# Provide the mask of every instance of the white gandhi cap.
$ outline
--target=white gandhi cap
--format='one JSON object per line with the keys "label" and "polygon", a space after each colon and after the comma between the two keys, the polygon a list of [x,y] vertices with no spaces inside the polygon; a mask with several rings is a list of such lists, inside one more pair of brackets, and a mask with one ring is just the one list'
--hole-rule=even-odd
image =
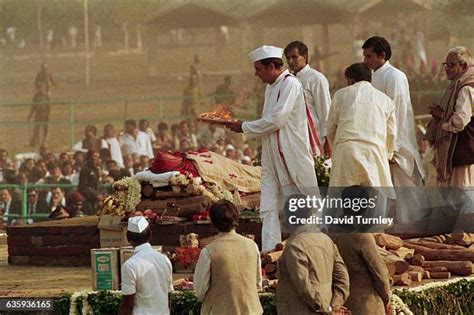
{"label": "white gandhi cap", "polygon": [[249,54],[250,57],[253,62],[269,58],[280,58],[281,60],[283,53],[284,49],[282,48],[277,47],[273,46],[268,46],[264,45],[256,49]]}
{"label": "white gandhi cap", "polygon": [[128,221],[128,231],[136,233],[142,233],[149,225],[148,221],[142,216],[136,216],[134,217],[130,217]]}

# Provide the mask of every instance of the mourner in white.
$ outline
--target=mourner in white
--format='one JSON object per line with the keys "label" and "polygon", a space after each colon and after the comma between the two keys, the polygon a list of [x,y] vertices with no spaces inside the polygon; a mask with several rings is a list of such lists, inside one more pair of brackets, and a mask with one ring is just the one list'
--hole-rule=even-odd
{"label": "mourner in white", "polygon": [[318,138],[324,145],[324,155],[330,157],[331,155],[331,149],[326,138],[327,130],[326,126],[331,102],[331,98],[329,88],[329,82],[323,73],[311,68],[308,62],[308,49],[306,45],[299,41],[293,41],[286,46],[284,52],[290,71],[299,79],[303,86],[306,104],[314,124]]}
{"label": "mourner in white", "polygon": [[243,122],[239,121],[226,125],[235,132],[243,132],[247,135],[260,135],[262,139],[262,162],[260,214],[262,222],[262,250],[267,251],[274,248],[277,243],[281,241],[281,231],[279,213],[284,204],[284,197],[298,192],[307,195],[319,195],[312,154],[318,154],[318,148],[314,138],[310,137],[310,130],[314,130],[314,126],[309,126],[302,85],[288,70],[283,70],[283,63],[282,59],[283,49],[271,46],[262,46],[249,54],[254,63],[255,73],[263,82],[268,84],[265,91],[265,99],[262,117],[254,121]]}
{"label": "mourner in white", "polygon": [[147,221],[143,216],[129,217],[127,232],[127,237],[130,243],[134,248],[134,254],[123,264],[121,269],[122,283],[122,301],[120,309],[120,315],[131,314],[135,315],[170,314],[168,303],[168,294],[173,290],[172,279],[172,266],[170,261],[165,255],[158,252],[152,248],[149,242],[151,239],[151,230]]}
{"label": "mourner in white", "polygon": [[[371,84],[371,71],[364,63],[356,63],[346,69],[345,74],[348,86],[337,91],[334,96],[328,120],[328,139],[334,150],[331,173],[330,186],[335,187],[347,187],[355,185],[367,187],[393,187],[390,173],[389,160],[393,155],[393,148],[396,137],[395,108],[392,100],[383,93],[374,88]],[[389,197],[394,198],[396,194],[392,193]]]}
{"label": "mourner in white", "polygon": [[451,81],[438,104],[430,107],[430,112],[432,119],[428,127],[425,137],[435,149],[435,164],[437,175],[437,187],[454,187],[460,190],[452,190],[452,196],[445,196],[453,204],[458,204],[460,212],[474,212],[474,123],[472,107],[474,103],[474,66],[470,51],[461,46],[450,49],[443,64],[446,73],[447,79]]}
{"label": "mourner in white", "polygon": [[428,202],[423,187],[424,170],[421,158],[417,147],[414,117],[407,77],[404,73],[391,65],[389,61],[392,54],[391,47],[387,40],[382,37],[374,36],[365,41],[362,47],[364,52],[364,63],[373,70],[372,79],[372,86],[384,93],[394,101],[397,131],[393,157],[390,162],[392,180],[398,194],[395,206],[396,219],[402,222],[406,222],[423,218],[427,214],[422,210],[428,208]]}

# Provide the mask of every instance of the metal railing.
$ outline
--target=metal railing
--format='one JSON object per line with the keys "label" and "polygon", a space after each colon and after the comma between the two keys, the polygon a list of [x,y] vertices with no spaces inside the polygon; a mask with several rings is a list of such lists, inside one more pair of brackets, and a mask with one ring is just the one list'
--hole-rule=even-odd
{"label": "metal railing", "polygon": [[[3,121],[0,120],[0,129],[9,128],[14,128],[16,129],[38,125],[63,126],[68,126],[68,144],[71,148],[78,139],[77,134],[77,125],[109,123],[122,123],[128,119],[146,119],[150,121],[154,120],[171,122],[187,119],[194,119],[194,116],[181,116],[177,107],[181,108],[181,103],[185,100],[193,99],[199,105],[194,105],[201,111],[207,111],[213,109],[215,105],[214,98],[220,95],[209,95],[200,97],[186,96],[162,96],[126,97],[119,97],[102,99],[56,100],[52,100],[48,102],[51,106],[63,107],[62,111],[55,113],[60,115],[62,119],[51,119],[47,122],[39,121],[34,121],[16,120],[19,114],[15,114],[13,121],[8,117]],[[252,96],[243,107],[245,109],[237,108],[235,111],[236,117],[249,119],[257,117],[257,100],[256,96]],[[33,105],[42,103],[24,102],[10,102],[6,103],[0,103],[0,110],[6,108],[16,110],[33,106]],[[97,116],[101,105],[103,111],[110,110],[110,106],[115,106],[110,113],[100,113],[100,118]],[[90,106],[81,112],[78,108],[81,106]],[[171,114],[173,111],[179,113]],[[144,108],[143,104],[148,105]]]}
{"label": "metal railing", "polygon": [[[49,213],[35,213],[29,214],[27,204],[27,191],[29,188],[42,189],[49,189],[58,187],[64,190],[70,188],[76,188],[79,186],[75,184],[45,184],[27,183],[19,185],[11,184],[0,184],[0,189],[8,188],[9,190],[17,189],[21,190],[20,195],[21,209],[20,214],[11,213],[5,214],[1,214],[0,218],[21,218],[24,223],[29,219],[42,218],[48,218]],[[101,188],[107,188],[112,185],[106,184],[102,184],[98,186]]]}

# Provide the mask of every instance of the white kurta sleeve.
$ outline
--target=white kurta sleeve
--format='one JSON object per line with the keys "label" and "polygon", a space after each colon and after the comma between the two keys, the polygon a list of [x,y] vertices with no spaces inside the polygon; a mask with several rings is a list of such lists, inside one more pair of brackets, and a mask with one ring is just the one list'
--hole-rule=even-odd
{"label": "white kurta sleeve", "polygon": [[391,160],[393,157],[394,149],[396,141],[397,132],[396,127],[397,129],[397,124],[395,114],[395,107],[391,106],[392,110],[389,112],[387,122],[387,128],[386,145],[388,157]]}
{"label": "white kurta sleeve", "polygon": [[327,134],[327,121],[331,104],[331,98],[329,90],[329,84],[327,79],[322,76],[319,80],[311,85],[311,89],[314,100],[314,102],[316,109],[316,113],[319,120],[320,126],[320,130],[321,134],[317,136],[322,140]]}
{"label": "white kurta sleeve", "polygon": [[285,125],[290,116],[299,93],[302,93],[302,88],[298,81],[293,81],[289,78],[283,82],[280,88],[280,95],[279,100],[268,105],[272,107],[270,113],[265,115],[260,119],[254,121],[244,122],[242,125],[242,129],[244,133],[263,134],[268,134],[277,131]]}
{"label": "white kurta sleeve", "polygon": [[121,291],[123,295],[131,295],[136,293],[136,285],[137,275],[133,269],[129,264],[124,263],[121,268],[121,274],[122,280],[121,287]]}
{"label": "white kurta sleeve", "polygon": [[405,80],[397,75],[392,74],[387,81],[387,95],[394,101],[395,109],[395,118],[396,122],[397,138],[395,141],[394,152],[398,152],[400,147],[403,146],[400,142],[404,137],[400,137],[400,133],[406,131],[406,123],[408,108],[409,104],[411,104],[409,92],[405,85]]}
{"label": "white kurta sleeve", "polygon": [[144,138],[146,138],[146,142],[145,140],[146,146],[146,155],[151,159],[155,158],[154,157],[152,145],[150,137],[148,135]]}
{"label": "white kurta sleeve", "polygon": [[333,99],[332,104],[329,111],[327,123],[327,139],[332,147],[334,147],[335,138],[337,127],[338,115],[337,110],[338,106],[337,103],[339,102],[340,96],[337,92]]}
{"label": "white kurta sleeve", "polygon": [[83,152],[87,152],[87,150],[82,148],[83,144],[83,142],[84,141],[80,140],[71,147],[71,151],[74,152],[80,151]]}
{"label": "white kurta sleeve", "polygon": [[200,253],[198,261],[196,265],[194,276],[194,281],[193,285],[196,296],[200,301],[203,301],[209,288],[210,278],[210,272],[211,262],[209,252],[205,247]]}
{"label": "white kurta sleeve", "polygon": [[449,119],[447,122],[443,123],[442,128],[447,131],[457,133],[463,130],[470,121],[472,116],[472,108],[474,97],[474,88],[466,86],[459,91],[455,106],[453,115]]}

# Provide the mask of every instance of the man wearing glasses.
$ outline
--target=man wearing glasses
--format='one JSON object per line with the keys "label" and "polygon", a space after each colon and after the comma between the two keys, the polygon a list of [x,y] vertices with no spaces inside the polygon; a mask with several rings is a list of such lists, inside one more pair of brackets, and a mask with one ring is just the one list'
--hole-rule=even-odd
{"label": "man wearing glasses", "polygon": [[425,137],[436,150],[437,185],[441,187],[457,187],[464,193],[464,197],[468,197],[462,205],[461,211],[467,210],[471,213],[474,207],[474,124],[472,107],[474,103],[474,68],[471,54],[466,47],[454,47],[448,51],[446,58],[443,64],[447,79],[451,81],[445,91],[438,105],[434,105],[429,108],[432,119],[428,127]]}
{"label": "man wearing glasses", "polygon": [[49,212],[48,210],[48,206],[47,202],[43,199],[40,199],[39,196],[38,191],[34,188],[29,188],[27,191],[27,212],[28,216],[27,223],[31,224],[35,222],[47,220],[47,218],[43,218],[29,217],[33,214],[43,213],[44,214]]}

